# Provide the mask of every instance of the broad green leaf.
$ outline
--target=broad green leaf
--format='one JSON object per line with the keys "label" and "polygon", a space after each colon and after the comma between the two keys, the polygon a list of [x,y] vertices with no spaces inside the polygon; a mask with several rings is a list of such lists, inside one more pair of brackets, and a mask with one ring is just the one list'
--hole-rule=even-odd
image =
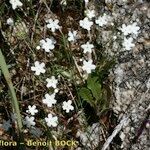
{"label": "broad green leaf", "polygon": [[87,84],[92,84],[93,82],[97,82],[98,78],[97,76],[92,77],[91,73],[88,77],[87,82]]}
{"label": "broad green leaf", "polygon": [[98,79],[98,77],[92,77],[90,75],[87,81],[87,87],[91,90],[93,97],[97,100],[99,100],[101,97],[101,84],[97,81]]}
{"label": "broad green leaf", "polygon": [[93,107],[94,103],[92,102],[93,100],[92,94],[91,94],[90,90],[84,87],[80,89],[79,92],[80,97],[88,103]]}

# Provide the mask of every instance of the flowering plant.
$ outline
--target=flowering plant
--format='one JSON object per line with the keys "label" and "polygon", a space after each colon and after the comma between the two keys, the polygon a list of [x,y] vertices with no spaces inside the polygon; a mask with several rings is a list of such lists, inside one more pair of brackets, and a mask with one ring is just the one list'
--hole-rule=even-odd
{"label": "flowering plant", "polygon": [[[0,126],[6,133],[16,132],[16,129],[24,135],[25,139],[32,138],[50,139],[52,141],[68,140],[69,138],[78,142],[73,149],[96,149],[105,141],[100,134],[95,133],[111,129],[111,116],[114,112],[110,110],[113,95],[112,95],[110,83],[113,79],[111,77],[112,69],[117,61],[116,56],[120,56],[120,53],[129,53],[133,51],[136,45],[136,40],[141,32],[139,22],[122,23],[116,18],[116,14],[112,12],[115,8],[105,5],[103,11],[99,13],[99,7],[94,5],[93,1],[86,0],[76,1],[77,0],[35,1],[11,0],[8,2],[3,2],[1,13],[4,18],[2,24],[3,52],[9,65],[5,65],[2,78],[2,86],[1,93],[3,94],[5,111],[5,118]],[[120,90],[118,88],[122,79],[125,74],[120,66],[113,73],[117,75],[116,82],[117,86],[116,91],[116,99],[121,98],[119,94]],[[12,102],[8,103],[9,94],[6,94],[8,89],[4,79],[8,82],[12,97]],[[7,80],[8,75],[4,72],[7,67],[12,77],[8,77],[13,80]],[[101,128],[101,123],[108,129]],[[66,144],[61,147],[60,149],[66,148]],[[7,107],[10,109],[12,105],[12,109],[7,112]],[[4,62],[1,62],[1,66],[3,67]],[[12,139],[11,134],[8,139]],[[96,139],[93,138],[96,134]],[[101,137],[98,139],[98,134]],[[113,54],[112,49],[115,51]]]}

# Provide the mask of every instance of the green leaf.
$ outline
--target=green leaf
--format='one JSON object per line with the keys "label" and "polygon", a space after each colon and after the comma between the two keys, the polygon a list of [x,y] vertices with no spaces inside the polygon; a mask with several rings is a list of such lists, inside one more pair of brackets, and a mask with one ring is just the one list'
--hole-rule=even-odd
{"label": "green leaf", "polygon": [[92,95],[90,91],[90,90],[84,87],[80,89],[79,92],[80,97],[88,103],[93,107],[94,105],[93,101],[92,103],[93,99]]}
{"label": "green leaf", "polygon": [[20,112],[19,103],[17,98],[15,89],[12,82],[10,72],[9,74],[8,66],[7,66],[5,58],[0,48],[0,67],[6,81],[8,85],[9,90],[11,95],[11,100],[12,106],[15,111],[15,112],[17,115],[17,121],[18,129],[18,133],[20,133],[20,139],[22,136],[22,128],[23,126],[22,121],[22,117]]}
{"label": "green leaf", "polygon": [[97,100],[101,99],[102,94],[101,93],[101,85],[98,81],[98,77],[92,77],[90,75],[87,81],[87,87],[91,90],[93,97]]}
{"label": "green leaf", "polygon": [[97,82],[98,78],[97,76],[93,77],[90,75],[89,75],[87,80],[87,84],[90,85],[96,82]]}

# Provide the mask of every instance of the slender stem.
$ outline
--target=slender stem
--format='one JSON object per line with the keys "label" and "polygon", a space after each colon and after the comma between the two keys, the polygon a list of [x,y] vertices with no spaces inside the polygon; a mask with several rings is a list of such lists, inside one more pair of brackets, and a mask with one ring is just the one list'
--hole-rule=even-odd
{"label": "slender stem", "polygon": [[8,85],[10,92],[12,98],[11,99],[12,106],[14,107],[15,112],[17,116],[17,121],[19,132],[20,134],[23,126],[22,125],[22,123],[21,116],[19,108],[19,104],[16,96],[15,90],[12,83],[10,75],[8,69],[5,59],[2,53],[1,48],[0,51],[0,66],[3,74]]}

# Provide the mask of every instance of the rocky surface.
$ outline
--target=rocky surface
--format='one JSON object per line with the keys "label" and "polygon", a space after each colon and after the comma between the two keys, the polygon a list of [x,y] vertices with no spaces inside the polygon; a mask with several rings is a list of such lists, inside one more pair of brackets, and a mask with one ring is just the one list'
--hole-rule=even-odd
{"label": "rocky surface", "polygon": [[[124,116],[128,118],[126,122],[120,131],[116,129],[117,134],[119,131],[119,136],[122,142],[120,146],[118,145],[114,145],[113,148],[117,150],[119,149],[128,150],[148,150],[150,146],[149,142],[150,128],[150,122],[149,118],[150,110],[150,31],[150,4],[148,1],[140,0],[111,0],[99,1],[95,0],[95,3],[90,2],[88,8],[97,10],[97,16],[105,14],[109,16],[109,18],[107,21],[107,25],[100,27],[96,27],[97,32],[97,44],[101,45],[101,49],[110,59],[114,58],[116,61],[115,67],[111,70],[109,75],[109,79],[111,83],[111,87],[114,97],[111,103],[112,108],[118,118],[118,125]],[[121,33],[121,28],[123,24],[127,26],[135,24],[138,26],[130,30],[134,34],[128,34],[126,37],[122,31]],[[127,50],[123,45],[123,40],[126,39],[132,38],[134,45],[132,48]],[[107,132],[108,137],[106,137],[107,141],[112,138],[107,138],[110,136]],[[103,145],[103,150],[106,148]],[[135,31],[139,28],[138,32]],[[113,143],[113,141],[110,142]]]}
{"label": "rocky surface", "polygon": [[[115,69],[112,70],[110,74],[110,80],[112,84],[111,88],[113,92],[114,96],[114,100],[112,102],[112,107],[114,111],[118,117],[118,121],[124,116],[130,117],[127,123],[123,128],[123,130],[119,133],[121,138],[122,142],[121,148],[125,150],[129,149],[136,150],[146,150],[150,148],[149,139],[150,130],[149,127],[149,117],[150,109],[149,111],[150,99],[150,86],[149,82],[150,78],[150,32],[149,34],[150,26],[150,3],[141,0],[137,1],[122,0],[116,1],[105,0],[105,10],[101,10],[101,13],[107,13],[111,16],[113,21],[108,28],[103,28],[99,29],[99,37],[97,42],[105,47],[105,54],[111,58],[116,58],[116,62]],[[130,50],[125,50],[122,46],[123,34],[119,31],[119,27],[123,24],[129,25],[133,23],[136,22],[140,28],[138,36],[133,35],[132,38],[134,39],[135,46]],[[128,37],[131,37],[129,34]]]}

